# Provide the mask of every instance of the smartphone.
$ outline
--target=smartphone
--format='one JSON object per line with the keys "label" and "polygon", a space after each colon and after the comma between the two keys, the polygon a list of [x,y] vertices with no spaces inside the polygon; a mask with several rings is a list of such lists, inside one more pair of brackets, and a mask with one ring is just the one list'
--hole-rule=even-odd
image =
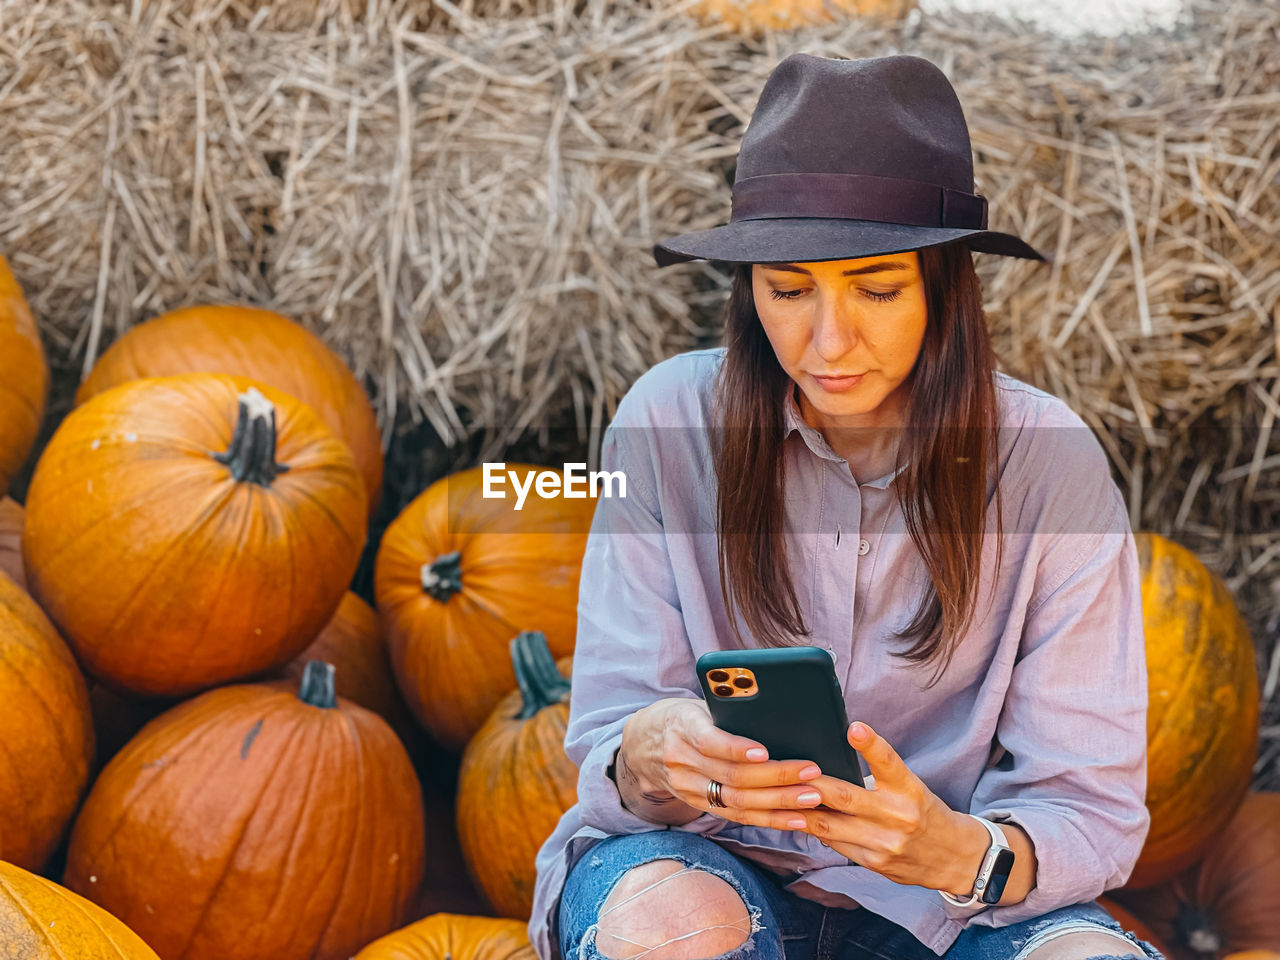
{"label": "smartphone", "polygon": [[695,669],[713,721],[722,730],[757,741],[767,748],[771,760],[805,759],[816,763],[823,773],[865,787],[858,755],[847,739],[848,722],[843,696],[830,653],[817,646],[786,647],[711,651],[698,658]]}

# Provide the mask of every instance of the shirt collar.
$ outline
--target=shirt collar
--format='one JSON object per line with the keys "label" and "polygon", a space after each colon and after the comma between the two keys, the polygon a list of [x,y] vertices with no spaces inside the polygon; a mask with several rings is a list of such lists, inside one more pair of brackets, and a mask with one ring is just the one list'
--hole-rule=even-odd
{"label": "shirt collar", "polygon": [[[784,395],[784,441],[794,432],[799,432],[805,443],[813,454],[821,458],[842,464],[847,471],[847,461],[833,450],[820,432],[804,421],[795,398],[795,381],[788,377],[785,382]],[[885,490],[895,478],[906,469],[906,463],[895,470],[859,485]]]}

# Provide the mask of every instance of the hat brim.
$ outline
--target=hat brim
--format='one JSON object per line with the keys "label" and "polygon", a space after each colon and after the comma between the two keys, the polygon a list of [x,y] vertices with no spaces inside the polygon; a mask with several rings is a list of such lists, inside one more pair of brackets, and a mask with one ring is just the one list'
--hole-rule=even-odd
{"label": "hat brim", "polygon": [[715,228],[678,235],[653,245],[653,255],[660,268],[676,263],[701,259],[737,263],[802,262],[859,258],[907,251],[961,241],[972,250],[1051,263],[1052,257],[1040,253],[1019,237],[999,231],[917,226],[875,221],[828,218],[774,218],[737,221]]}

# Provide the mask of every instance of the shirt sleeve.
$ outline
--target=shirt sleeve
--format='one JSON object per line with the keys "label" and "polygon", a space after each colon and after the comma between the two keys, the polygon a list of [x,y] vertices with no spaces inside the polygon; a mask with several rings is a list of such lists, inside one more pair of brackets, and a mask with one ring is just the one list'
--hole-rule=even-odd
{"label": "shirt sleeve", "polygon": [[[1108,471],[1092,514],[1100,523],[1093,533],[1054,535],[1041,557],[1036,593],[1027,616],[996,736],[1005,752],[979,779],[969,812],[1022,827],[1033,842],[1037,864],[1035,886],[1021,903],[989,908],[971,917],[972,924],[998,927],[1028,919],[1069,904],[1090,900],[1126,881],[1139,857],[1149,826],[1146,791],[1148,685],[1139,561],[1123,500]],[[948,906],[952,916],[965,916],[965,910]]]}
{"label": "shirt sleeve", "polygon": [[[695,661],[680,606],[677,585],[656,496],[652,460],[645,449],[654,431],[642,428],[618,428],[616,417],[601,443],[601,471],[622,471],[626,478],[626,496],[599,498],[582,559],[569,717],[564,744],[568,756],[579,767],[578,802],[583,823],[612,835],[663,829],[667,826],[646,820],[624,808],[616,785],[606,773],[621,743],[623,726],[633,713],[659,699],[674,697],[702,698],[695,677]],[[727,820],[706,812],[688,823],[670,828],[713,834],[727,825]]]}

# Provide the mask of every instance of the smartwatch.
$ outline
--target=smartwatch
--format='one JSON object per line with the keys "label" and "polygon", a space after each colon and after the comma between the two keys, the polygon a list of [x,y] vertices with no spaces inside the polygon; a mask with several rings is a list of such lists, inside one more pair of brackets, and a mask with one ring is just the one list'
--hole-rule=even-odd
{"label": "smartwatch", "polygon": [[967,814],[982,824],[990,834],[991,840],[975,879],[972,891],[967,898],[960,898],[942,890],[937,891],[944,900],[954,905],[964,907],[975,905],[985,906],[997,903],[1001,899],[1014,862],[1014,852],[1008,845],[1003,831],[991,820],[972,814]]}

